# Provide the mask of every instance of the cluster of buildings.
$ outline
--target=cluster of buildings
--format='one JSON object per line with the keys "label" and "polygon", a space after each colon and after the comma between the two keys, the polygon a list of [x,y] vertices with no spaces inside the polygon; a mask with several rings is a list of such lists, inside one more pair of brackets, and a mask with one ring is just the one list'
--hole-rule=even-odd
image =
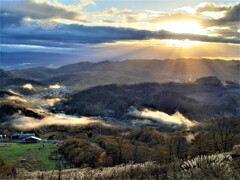
{"label": "cluster of buildings", "polygon": [[42,97],[46,96],[55,97],[60,97],[67,94],[68,94],[72,92],[67,88],[65,86],[61,86],[61,87],[55,89],[51,89],[40,93],[34,96],[37,97]]}
{"label": "cluster of buildings", "polygon": [[34,143],[41,142],[42,140],[41,138],[35,137],[37,136],[33,133],[18,133],[20,134],[15,134],[9,138],[6,137],[6,135],[0,135],[0,140],[4,142],[5,141],[15,142],[26,143]]}

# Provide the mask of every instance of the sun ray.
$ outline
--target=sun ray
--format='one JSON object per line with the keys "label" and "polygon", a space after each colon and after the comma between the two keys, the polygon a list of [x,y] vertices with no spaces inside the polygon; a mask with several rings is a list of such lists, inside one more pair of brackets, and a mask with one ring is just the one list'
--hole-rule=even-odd
{"label": "sun ray", "polygon": [[175,46],[183,47],[184,48],[188,48],[192,46],[201,44],[201,42],[197,41],[192,41],[188,39],[184,39],[186,40],[167,40],[167,44]]}

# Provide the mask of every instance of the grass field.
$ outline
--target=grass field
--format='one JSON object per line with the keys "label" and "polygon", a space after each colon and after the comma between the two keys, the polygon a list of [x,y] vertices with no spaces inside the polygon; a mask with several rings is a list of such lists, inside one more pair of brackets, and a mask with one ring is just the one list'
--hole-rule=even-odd
{"label": "grass field", "polygon": [[[53,170],[57,168],[57,163],[59,162],[52,160],[50,160],[49,157],[53,151],[57,148],[57,144],[49,143],[32,143],[28,144],[16,143],[0,143],[0,157],[7,163],[13,163],[17,165],[19,167],[23,167],[30,170],[36,170],[34,169],[41,170]],[[43,149],[39,150],[40,145],[44,145],[46,147]]]}

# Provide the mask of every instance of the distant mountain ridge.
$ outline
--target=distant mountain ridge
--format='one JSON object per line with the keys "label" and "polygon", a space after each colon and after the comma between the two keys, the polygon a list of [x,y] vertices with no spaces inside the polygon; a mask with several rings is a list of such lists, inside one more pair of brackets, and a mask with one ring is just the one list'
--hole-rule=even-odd
{"label": "distant mountain ridge", "polygon": [[4,52],[0,52],[0,68],[11,69],[22,69],[36,67],[53,65],[58,66],[64,65],[66,61],[74,63],[78,58],[78,56],[65,54],[56,53],[38,52],[10,52],[12,53]]}
{"label": "distant mountain ridge", "polygon": [[179,59],[175,60],[128,60],[111,62],[113,61],[105,61],[97,63],[86,62],[82,62],[74,64],[66,65],[56,69],[43,67],[18,70],[12,71],[21,77],[51,83],[59,83],[75,90],[80,90],[95,86],[117,83],[118,84],[131,84],[147,82],[159,82],[159,83],[172,81],[177,82],[191,82],[201,77],[210,76],[216,76],[222,81],[229,80],[239,82],[240,76],[240,61],[211,60],[207,59]]}

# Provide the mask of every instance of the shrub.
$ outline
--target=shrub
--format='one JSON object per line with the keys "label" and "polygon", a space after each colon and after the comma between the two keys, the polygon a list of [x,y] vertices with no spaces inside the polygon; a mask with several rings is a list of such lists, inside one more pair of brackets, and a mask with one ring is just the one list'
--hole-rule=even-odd
{"label": "shrub", "polygon": [[3,159],[0,158],[0,170],[5,164],[4,162]]}
{"label": "shrub", "polygon": [[71,138],[67,140],[66,140],[60,148],[60,150],[63,154],[66,159],[77,167],[96,167],[98,164],[98,159],[101,152],[98,150],[90,143],[84,140],[79,139],[75,138]]}
{"label": "shrub", "polygon": [[199,179],[200,176],[203,179],[231,179],[232,175],[233,175],[232,170],[231,163],[232,165],[232,158],[230,155],[216,154],[214,155],[206,155],[198,156],[190,160],[185,161],[181,166],[182,170],[181,172],[176,175],[179,177],[186,179]]}
{"label": "shrub", "polygon": [[0,158],[0,178],[5,178],[9,176],[13,176],[12,177],[16,175],[16,170],[15,166],[11,165],[4,164],[6,163],[3,161],[4,160]]}
{"label": "shrub", "polygon": [[16,174],[16,168],[12,165],[4,165],[1,169],[1,173],[2,175],[11,176],[15,176]]}

